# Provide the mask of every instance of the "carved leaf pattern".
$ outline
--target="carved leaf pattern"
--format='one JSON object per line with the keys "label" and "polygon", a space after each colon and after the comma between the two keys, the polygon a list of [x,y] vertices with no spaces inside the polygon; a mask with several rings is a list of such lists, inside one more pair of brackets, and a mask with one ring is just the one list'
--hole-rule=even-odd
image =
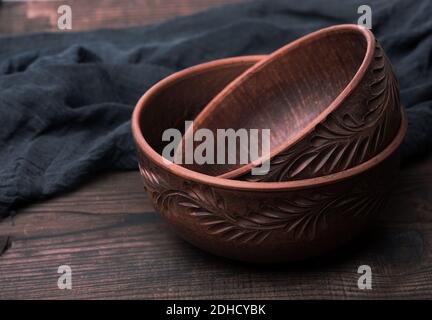
{"label": "carved leaf pattern", "polygon": [[385,136],[392,114],[399,112],[399,95],[398,84],[391,67],[381,47],[377,42],[374,57],[374,62],[370,70],[372,81],[369,88],[371,96],[365,103],[362,99],[359,103],[358,110],[365,108],[361,104],[367,103],[366,111],[360,116],[355,117],[348,113],[335,112],[329,115],[326,120],[317,126],[308,140],[298,144],[288,150],[277,155],[270,160],[270,169],[268,173],[262,176],[247,174],[240,179],[251,181],[286,181],[300,176],[307,171],[311,175],[323,175],[347,169],[363,162],[370,158],[385,146]]}
{"label": "carved leaf pattern", "polygon": [[296,240],[301,239],[310,241],[315,239],[320,228],[326,228],[326,218],[332,212],[337,212],[354,217],[363,216],[377,211],[383,204],[385,198],[382,192],[373,191],[367,186],[360,185],[348,194],[314,194],[307,196],[297,196],[293,199],[273,199],[269,202],[261,203],[259,208],[250,210],[245,214],[239,215],[228,211],[222,198],[211,187],[202,187],[193,183],[186,184],[183,190],[171,190],[162,177],[148,168],[140,168],[145,186],[151,197],[157,210],[168,214],[184,208],[190,216],[196,217],[199,224],[206,227],[209,233],[213,235],[219,235],[226,241],[235,241],[243,243],[250,242],[258,244],[265,240],[273,231],[282,230],[289,237]]}

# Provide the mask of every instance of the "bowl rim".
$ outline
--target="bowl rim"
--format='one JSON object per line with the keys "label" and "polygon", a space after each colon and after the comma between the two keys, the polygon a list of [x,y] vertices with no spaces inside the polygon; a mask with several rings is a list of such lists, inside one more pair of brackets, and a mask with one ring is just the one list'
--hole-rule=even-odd
{"label": "bowl rim", "polygon": [[142,133],[140,123],[141,115],[147,104],[149,102],[164,89],[169,87],[177,82],[209,70],[235,64],[257,61],[264,56],[244,56],[216,60],[191,67],[175,73],[157,83],[146,92],[139,100],[133,112],[131,123],[132,135],[137,148],[155,165],[168,172],[183,179],[200,183],[222,189],[253,191],[261,190],[264,191],[280,191],[316,187],[348,179],[365,171],[377,165],[393,154],[400,145],[405,135],[407,128],[407,121],[405,112],[402,106],[400,111],[402,116],[399,130],[391,143],[381,152],[369,160],[349,169],[329,175],[299,180],[279,182],[254,182],[235,180],[212,176],[190,170],[174,163],[168,164],[162,159],[162,155],[156,152],[147,142]]}
{"label": "bowl rim", "polygon": [[[329,35],[348,33],[355,33],[363,36],[367,46],[365,52],[362,62],[352,78],[344,88],[329,105],[328,105],[302,129],[297,131],[288,139],[271,150],[270,155],[265,155],[260,157],[254,161],[239,166],[218,176],[222,178],[235,178],[247,173],[253,168],[265,161],[271,159],[285,150],[289,149],[298,143],[312,132],[316,126],[337,109],[354,91],[363,79],[372,61],[375,51],[375,38],[371,31],[362,26],[351,24],[341,24],[317,30],[291,42],[278,49],[250,68],[230,83],[209,102],[198,114],[194,120],[194,130],[213,112],[217,111],[217,107],[221,100],[225,99],[235,88],[254,76],[256,72],[261,70],[271,63],[275,60],[302,46],[313,41]],[[183,139],[187,135],[192,134],[192,129],[188,129],[185,133]],[[178,148],[175,152],[181,152]]]}

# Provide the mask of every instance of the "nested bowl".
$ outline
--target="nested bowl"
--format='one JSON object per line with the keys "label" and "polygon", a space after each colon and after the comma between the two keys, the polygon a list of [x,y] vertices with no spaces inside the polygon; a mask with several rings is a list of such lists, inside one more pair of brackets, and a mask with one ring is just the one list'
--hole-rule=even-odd
{"label": "nested bowl", "polygon": [[[213,176],[252,181],[284,181],[309,178],[336,173],[355,166],[372,158],[384,149],[394,138],[400,125],[400,106],[398,85],[390,64],[383,50],[369,30],[355,25],[340,25],[317,31],[289,44],[263,59],[224,88],[194,119],[194,126],[187,130],[184,139],[204,128],[211,130],[216,135],[217,129],[270,129],[270,154],[266,154],[260,149],[260,158],[254,162],[240,163],[239,152],[235,164],[183,164],[186,168]],[[251,175],[251,169],[258,164],[270,158],[270,170],[262,175]],[[245,146],[237,140],[237,151]],[[215,142],[215,153],[220,152]],[[194,142],[196,147],[201,142]],[[185,150],[179,147],[178,152]]]}
{"label": "nested bowl", "polygon": [[[285,182],[255,182],[231,180],[202,174],[164,160],[160,154],[164,144],[161,140],[161,133],[174,125],[182,126],[183,120],[195,115],[216,92],[256,62],[260,57],[221,60],[185,70],[162,81],[148,91],[138,102],[132,117],[132,133],[137,147],[140,169],[145,188],[156,209],[179,235],[196,246],[215,254],[238,260],[257,262],[277,262],[298,260],[321,255],[344,244],[371,225],[375,217],[380,213],[395,182],[398,170],[398,149],[406,130],[406,121],[404,116],[396,135],[383,151],[357,166],[328,176]],[[192,82],[197,90],[185,90]],[[231,75],[217,77],[216,74]]]}
{"label": "nested bowl", "polygon": [[148,96],[150,101],[146,103],[145,114],[140,121],[142,126],[146,128],[146,139],[152,148],[158,153],[162,153],[163,148],[167,146],[168,141],[163,141],[163,134],[166,129],[174,129],[179,131],[184,135],[185,121],[193,120],[202,109],[225,87],[233,80],[259,61],[265,56],[245,56],[229,58],[208,62],[185,69],[174,74],[162,80],[149,90]]}

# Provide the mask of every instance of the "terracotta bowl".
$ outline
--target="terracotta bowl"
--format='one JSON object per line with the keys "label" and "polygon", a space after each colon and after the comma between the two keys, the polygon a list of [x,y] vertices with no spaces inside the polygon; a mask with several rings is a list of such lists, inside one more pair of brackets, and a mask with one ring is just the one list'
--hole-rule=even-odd
{"label": "terracotta bowl", "polygon": [[[382,49],[370,31],[356,25],[340,25],[317,31],[289,44],[262,60],[223,89],[199,114],[194,121],[194,127],[187,130],[184,138],[189,137],[199,129],[206,128],[215,133],[217,129],[270,129],[270,154],[265,154],[255,162],[240,163],[238,153],[236,164],[184,164],[186,168],[213,176],[254,181],[286,181],[327,175],[351,168],[372,158],[384,149],[394,138],[400,125],[400,109],[398,85],[391,66]],[[271,157],[270,170],[264,175],[250,175],[251,168]],[[243,148],[238,139],[237,151]],[[185,150],[178,148],[177,153]]]}
{"label": "terracotta bowl", "polygon": [[162,149],[169,143],[162,141],[163,133],[166,129],[176,129],[184,134],[185,121],[193,120],[196,116],[208,103],[214,97],[226,86],[233,80],[249,68],[261,60],[264,56],[243,56],[212,61],[188,68],[172,75],[162,80],[149,90],[149,100],[146,104],[145,115],[141,120],[142,127],[145,128],[146,139],[150,146],[159,153],[162,153]]}
{"label": "terracotta bowl", "polygon": [[[207,175],[164,161],[160,153],[161,148],[160,135],[164,128],[169,128],[178,122],[168,113],[158,110],[166,105],[173,105],[172,112],[180,112],[173,106],[188,105],[194,101],[198,104],[189,111],[185,110],[186,116],[175,114],[180,118],[187,118],[200,109],[199,105],[211,96],[190,99],[189,91],[179,90],[183,86],[187,88],[190,80],[197,86],[196,95],[208,73],[232,68],[220,61],[203,66],[193,68],[172,76],[153,87],[138,102],[132,117],[132,131],[138,152],[140,169],[146,190],[156,209],[176,232],[189,242],[212,253],[234,259],[257,262],[272,262],[291,261],[321,255],[346,243],[370,225],[375,217],[381,212],[392,186],[396,185],[395,181],[398,170],[398,149],[406,130],[406,121],[404,116],[397,134],[382,152],[362,164],[332,175],[303,180],[283,182],[255,182],[231,180]],[[178,90],[170,99],[171,90]],[[161,117],[159,112],[165,113],[167,117]],[[207,89],[217,91],[213,86]],[[217,77],[207,77],[209,81]],[[182,103],[184,97],[188,103]],[[225,85],[222,80],[220,87]]]}

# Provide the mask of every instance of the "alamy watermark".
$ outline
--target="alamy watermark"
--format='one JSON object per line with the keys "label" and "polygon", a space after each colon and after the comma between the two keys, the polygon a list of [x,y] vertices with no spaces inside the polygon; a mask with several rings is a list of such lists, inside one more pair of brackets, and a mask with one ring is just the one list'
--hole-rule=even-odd
{"label": "alamy watermark", "polygon": [[368,265],[362,265],[358,267],[357,273],[362,274],[359,278],[357,284],[359,289],[362,290],[371,290],[372,288],[372,270],[370,266]]}
{"label": "alamy watermark", "polygon": [[70,266],[66,265],[62,265],[58,267],[57,273],[61,274],[61,275],[58,279],[57,284],[58,288],[62,290],[71,290],[72,288],[72,270]]}
{"label": "alamy watermark", "polygon": [[62,5],[58,7],[57,12],[59,15],[57,22],[57,25],[60,30],[71,30],[72,28],[72,8],[68,5]]}
{"label": "alamy watermark", "polygon": [[173,163],[180,164],[243,164],[254,163],[255,165],[252,171],[252,175],[263,175],[269,172],[270,163],[266,157],[270,155],[270,129],[248,129],[242,128],[235,130],[231,128],[227,129],[217,129],[216,132],[202,127],[194,132],[193,121],[185,121],[185,130],[186,134],[183,137],[180,130],[174,128],[166,129],[162,135],[162,141],[168,142],[162,152],[163,161],[169,164]]}
{"label": "alamy watermark", "polygon": [[[357,285],[358,289],[363,290],[372,290],[372,268],[368,265],[360,265],[357,270],[357,273],[362,275],[357,279]],[[58,278],[57,285],[60,290],[72,290],[72,268],[68,265],[62,265],[57,268],[57,273],[62,275]]]}
{"label": "alamy watermark", "polygon": [[372,29],[372,10],[370,6],[368,5],[362,5],[358,7],[357,12],[357,13],[362,15],[357,19],[357,24],[364,27],[368,29]]}
{"label": "alamy watermark", "polygon": [[[62,4],[57,8],[58,18],[57,22],[57,26],[59,30],[72,30],[72,10],[71,6],[66,4]],[[357,13],[360,15],[357,20],[357,24],[364,27],[368,29],[372,29],[372,8],[366,4],[362,4],[357,9]],[[20,0],[4,0],[4,2],[15,2]],[[42,2],[48,1],[52,0],[35,0]]]}

